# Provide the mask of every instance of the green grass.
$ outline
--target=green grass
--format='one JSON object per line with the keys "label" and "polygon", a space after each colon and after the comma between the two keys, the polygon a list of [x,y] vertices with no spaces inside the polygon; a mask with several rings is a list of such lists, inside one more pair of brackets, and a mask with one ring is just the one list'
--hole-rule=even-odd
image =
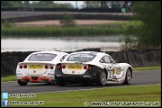
{"label": "green grass", "polygon": [[[148,66],[146,67],[135,67],[134,66],[133,71],[137,71],[148,70],[154,70],[161,69],[161,66]],[[11,76],[1,77],[1,82],[12,81],[16,81],[16,76],[14,75],[15,76]]]}
{"label": "green grass", "polygon": [[109,27],[105,27],[106,25],[102,27],[100,26],[92,26],[76,27],[67,27],[63,28],[59,27],[17,27],[5,28],[1,28],[1,35],[4,37],[34,37],[32,36],[37,37],[50,37],[67,36],[99,36],[106,35],[119,34],[123,34],[123,30],[121,28]]}
{"label": "green grass", "polygon": [[11,27],[5,27],[5,25],[4,23],[1,29],[1,33],[2,37],[41,37],[48,36],[46,37],[70,36],[98,36],[107,35],[124,34],[125,32],[126,27],[127,29],[127,25],[133,24],[133,25],[141,23],[141,22],[137,20],[138,21],[131,21],[127,20],[129,21],[123,21],[111,22],[103,24],[99,24],[91,25],[92,24],[86,25],[77,25],[74,27],[67,27],[55,26],[51,26],[39,27],[17,27],[11,24],[10,23],[6,25],[12,25]]}
{"label": "green grass", "polygon": [[[83,107],[85,102],[88,102],[90,104],[88,105],[89,107],[91,102],[142,102],[149,103],[158,102],[158,105],[161,106],[161,85],[159,84],[154,84],[156,85],[152,85],[134,86],[124,86],[120,87],[104,88],[89,90],[84,90],[74,91],[64,92],[46,93],[42,93],[36,94],[36,97],[32,97],[24,98],[25,97],[19,98],[9,98],[9,101],[43,101],[44,103],[44,105],[39,105],[37,106],[55,107],[53,106],[63,107],[67,106],[68,107],[77,107],[75,106]],[[19,106],[17,105],[11,105],[14,106]],[[23,106],[27,106],[28,107],[27,105],[23,105]],[[55,88],[54,86],[53,90]],[[38,105],[33,105],[36,106]],[[11,106],[10,104],[9,106]],[[21,104],[20,106],[22,106]]]}
{"label": "green grass", "polygon": [[133,70],[136,71],[149,70],[154,70],[161,69],[161,66],[148,66],[144,67],[134,67]]}
{"label": "green grass", "polygon": [[14,81],[16,81],[16,75],[11,75],[13,76],[7,76],[1,77],[1,82]]}

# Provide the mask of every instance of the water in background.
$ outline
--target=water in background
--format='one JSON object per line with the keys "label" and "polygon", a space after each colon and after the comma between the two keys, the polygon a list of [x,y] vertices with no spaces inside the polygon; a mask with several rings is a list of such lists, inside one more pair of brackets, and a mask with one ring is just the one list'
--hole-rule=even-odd
{"label": "water in background", "polygon": [[2,38],[1,41],[1,52],[12,51],[32,51],[49,50],[54,50],[69,51],[73,51],[85,48],[100,48],[104,50],[115,51],[120,50],[121,43],[119,43],[121,38],[124,36],[103,36],[89,37],[85,37],[81,36],[83,37],[64,37],[46,38]]}

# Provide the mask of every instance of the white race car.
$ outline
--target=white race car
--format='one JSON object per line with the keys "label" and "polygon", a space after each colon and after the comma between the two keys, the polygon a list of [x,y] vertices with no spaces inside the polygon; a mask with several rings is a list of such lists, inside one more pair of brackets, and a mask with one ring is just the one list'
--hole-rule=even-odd
{"label": "white race car", "polygon": [[103,52],[85,51],[81,51],[79,52],[74,52],[65,57],[65,58],[62,62],[57,64],[55,71],[55,79],[57,84],[61,86],[63,86],[68,82],[72,83],[81,82],[85,84],[94,84],[103,86],[109,82],[114,83],[112,82],[126,84],[130,84],[132,80],[133,76],[132,66],[126,63],[116,63],[111,56]]}
{"label": "white race car", "polygon": [[24,86],[28,84],[28,82],[38,82],[53,83],[53,84],[55,83],[54,72],[56,64],[62,61],[68,53],[56,51],[41,51],[39,52],[35,52],[30,54],[23,62],[19,62],[16,69],[16,73],[17,81],[20,86]]}

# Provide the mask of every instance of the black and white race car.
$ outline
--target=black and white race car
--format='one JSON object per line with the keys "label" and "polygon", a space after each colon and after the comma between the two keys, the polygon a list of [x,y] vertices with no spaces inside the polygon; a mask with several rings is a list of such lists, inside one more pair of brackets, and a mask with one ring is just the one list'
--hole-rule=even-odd
{"label": "black and white race car", "polygon": [[68,55],[62,62],[58,63],[55,69],[55,75],[56,83],[61,86],[63,86],[69,82],[81,82],[85,84],[91,84],[102,85],[102,86],[109,82],[112,82],[126,84],[130,84],[132,80],[133,76],[133,72],[132,67],[130,64],[126,63],[116,63],[110,55],[103,52],[85,51],[82,51],[78,52],[74,52]]}

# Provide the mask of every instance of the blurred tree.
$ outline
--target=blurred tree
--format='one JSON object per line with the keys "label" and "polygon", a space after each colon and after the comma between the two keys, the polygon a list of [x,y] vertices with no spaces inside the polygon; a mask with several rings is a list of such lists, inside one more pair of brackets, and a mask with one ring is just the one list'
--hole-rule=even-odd
{"label": "blurred tree", "polygon": [[76,23],[73,17],[73,16],[70,15],[66,13],[65,12],[62,20],[60,20],[60,23],[63,28],[64,27],[72,27],[76,26]]}
{"label": "blurred tree", "polygon": [[34,8],[32,7],[37,8],[75,8],[71,5],[73,4],[67,3],[62,4],[56,3],[53,1],[34,1],[31,3],[28,1],[1,1],[1,8],[6,8],[21,7],[29,7]]}
{"label": "blurred tree", "polygon": [[39,7],[47,8],[51,8],[54,4],[54,2],[52,1],[39,1],[36,3],[40,6]]}
{"label": "blurred tree", "polygon": [[[142,21],[143,24],[140,26],[133,26],[135,27],[129,26],[132,28],[127,30],[129,30],[129,31],[125,31],[129,33],[129,35],[133,35],[132,34],[137,37],[138,41],[138,47],[141,48],[156,48],[161,46],[161,1],[136,1],[133,6],[132,8],[133,16],[133,20],[138,20]],[[132,32],[130,32],[131,29]],[[137,30],[132,30],[135,29]]]}
{"label": "blurred tree", "polygon": [[14,2],[12,1],[1,1],[1,8],[6,8],[14,6]]}
{"label": "blurred tree", "polygon": [[23,5],[24,3],[24,7],[30,7],[31,6],[29,2],[30,1],[24,1]]}
{"label": "blurred tree", "polygon": [[24,5],[23,1],[1,1],[1,8],[7,8],[20,7],[24,7]]}
{"label": "blurred tree", "polygon": [[74,8],[72,4],[68,3],[55,3],[55,5],[53,5],[53,8]]}
{"label": "blurred tree", "polygon": [[14,1],[14,7],[24,7],[24,5],[22,1]]}
{"label": "blurred tree", "polygon": [[[120,8],[121,6],[120,6],[121,4],[120,4],[121,2],[124,2],[124,1],[84,1],[84,3],[83,3],[83,7],[86,7],[86,8],[109,8],[110,5],[113,5],[111,6],[112,8]],[[120,3],[119,3],[120,2]]]}
{"label": "blurred tree", "polygon": [[101,5],[101,8],[107,8],[107,4],[106,1],[100,1]]}
{"label": "blurred tree", "polygon": [[84,1],[83,6],[87,8],[100,8],[102,4],[103,7],[105,5],[101,3],[106,2],[104,1]]}

